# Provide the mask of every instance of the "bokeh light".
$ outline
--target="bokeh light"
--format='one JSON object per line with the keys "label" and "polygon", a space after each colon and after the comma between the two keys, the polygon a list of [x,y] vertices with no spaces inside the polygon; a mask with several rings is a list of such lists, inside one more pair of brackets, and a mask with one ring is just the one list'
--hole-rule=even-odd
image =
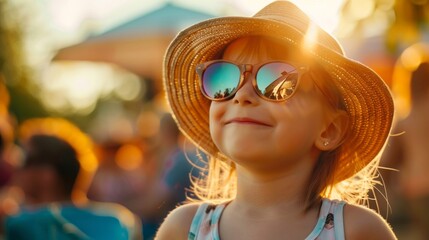
{"label": "bokeh light", "polygon": [[394,70],[393,75],[392,92],[395,97],[395,105],[396,109],[397,119],[403,119],[409,114],[411,107],[410,85],[411,77],[411,73],[423,62],[429,61],[429,44],[420,42],[412,45],[404,50],[397,60]]}
{"label": "bokeh light", "polygon": [[116,164],[121,168],[129,171],[137,169],[142,163],[143,161],[143,155],[142,150],[138,147],[134,145],[130,144],[124,144],[118,149],[116,153],[115,160]]}
{"label": "bokeh light", "polygon": [[82,115],[91,113],[95,108],[98,100],[104,98],[114,96],[123,101],[133,101],[138,99],[141,95],[145,93],[145,88],[138,76],[113,65],[105,63],[101,63],[80,61],[61,61],[54,62],[45,70],[45,74],[40,83],[41,92],[40,96],[43,103],[47,109],[57,112],[69,111]]}

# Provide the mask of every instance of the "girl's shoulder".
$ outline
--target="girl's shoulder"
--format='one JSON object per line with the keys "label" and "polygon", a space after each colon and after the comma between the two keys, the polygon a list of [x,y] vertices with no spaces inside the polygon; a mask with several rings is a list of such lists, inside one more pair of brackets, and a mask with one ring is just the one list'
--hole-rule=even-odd
{"label": "girl's shoulder", "polygon": [[364,239],[368,240],[375,239],[396,239],[396,238],[391,228],[387,222],[377,213],[373,210],[363,206],[348,204],[344,204],[344,225],[345,235],[346,239]]}
{"label": "girl's shoulder", "polygon": [[193,219],[198,209],[202,203],[190,203],[188,204],[182,205],[176,208],[170,212],[161,225],[156,235],[156,240],[171,239],[187,239],[189,230]]}

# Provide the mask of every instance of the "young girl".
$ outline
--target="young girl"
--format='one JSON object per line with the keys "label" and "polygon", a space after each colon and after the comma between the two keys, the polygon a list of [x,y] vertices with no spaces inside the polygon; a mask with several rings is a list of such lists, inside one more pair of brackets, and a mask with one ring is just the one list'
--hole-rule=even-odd
{"label": "young girl", "polygon": [[340,46],[335,39],[316,25],[296,6],[286,1],[276,1],[265,7],[253,17],[227,17],[212,19],[190,27],[179,34],[170,46],[166,55],[164,69],[166,93],[174,116],[182,132],[210,157],[207,174],[195,182],[194,191],[196,196],[204,201],[181,206],[170,213],[158,231],[157,239],[394,239],[394,234],[386,223],[378,214],[358,204],[363,202],[372,186],[378,162],[377,158],[383,148],[391,128],[393,113],[393,102],[388,88],[376,74],[366,67],[345,57]]}

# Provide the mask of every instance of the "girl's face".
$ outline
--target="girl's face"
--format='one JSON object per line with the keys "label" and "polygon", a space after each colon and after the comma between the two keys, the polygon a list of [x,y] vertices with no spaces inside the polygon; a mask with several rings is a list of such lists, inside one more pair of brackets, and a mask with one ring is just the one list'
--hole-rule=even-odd
{"label": "girl's face", "polygon": [[[239,165],[264,169],[268,168],[276,169],[309,159],[312,163],[320,151],[315,147],[315,143],[323,132],[326,124],[324,111],[326,107],[322,96],[309,78],[303,77],[300,82],[295,94],[289,99],[283,102],[273,102],[262,99],[255,91],[252,84],[253,73],[245,73],[245,81],[242,87],[238,90],[233,98],[225,101],[212,101],[210,109],[210,130],[212,138],[219,150]],[[248,46],[249,39],[244,38],[235,41],[229,45],[223,55],[223,59],[242,64],[256,64],[272,60],[282,60],[288,62],[287,58],[280,59],[274,56],[277,51],[273,46],[267,46],[263,43],[258,46]]]}

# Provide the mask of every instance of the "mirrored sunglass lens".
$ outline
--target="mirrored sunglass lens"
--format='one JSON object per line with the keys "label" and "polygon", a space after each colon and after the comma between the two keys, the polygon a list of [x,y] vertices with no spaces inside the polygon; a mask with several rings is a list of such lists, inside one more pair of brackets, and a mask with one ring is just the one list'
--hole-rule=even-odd
{"label": "mirrored sunglass lens", "polygon": [[297,84],[298,80],[298,73],[297,69],[293,66],[289,64],[280,62],[272,62],[274,63],[269,63],[261,67],[258,72],[256,78],[257,85],[257,89],[261,94],[270,99],[277,100],[283,100],[289,98],[293,94],[296,89]]}
{"label": "mirrored sunglass lens", "polygon": [[215,99],[221,99],[229,97],[233,93],[237,87],[239,83],[240,79],[240,72],[239,67],[231,63],[221,62],[209,65],[204,72],[203,77],[203,89],[208,96]]}

